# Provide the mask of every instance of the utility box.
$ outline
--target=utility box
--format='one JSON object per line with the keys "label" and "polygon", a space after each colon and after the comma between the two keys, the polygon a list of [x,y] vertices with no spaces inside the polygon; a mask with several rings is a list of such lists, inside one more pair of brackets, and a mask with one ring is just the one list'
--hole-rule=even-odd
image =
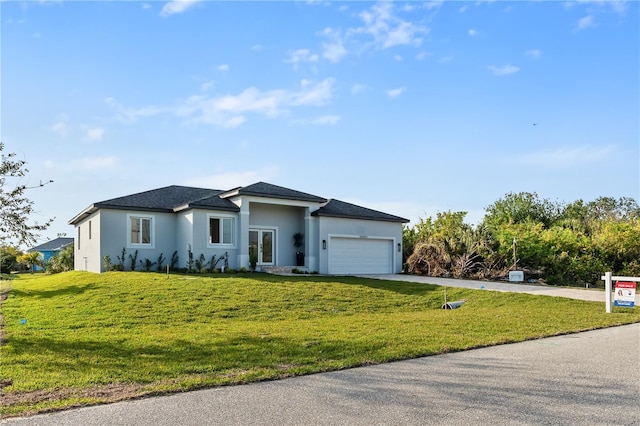
{"label": "utility box", "polygon": [[509,274],[509,282],[524,282],[524,272],[522,271],[510,271]]}

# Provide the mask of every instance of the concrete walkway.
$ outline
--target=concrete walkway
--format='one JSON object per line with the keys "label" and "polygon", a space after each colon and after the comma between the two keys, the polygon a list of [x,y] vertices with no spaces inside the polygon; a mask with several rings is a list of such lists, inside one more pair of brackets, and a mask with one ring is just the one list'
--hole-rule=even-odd
{"label": "concrete walkway", "polygon": [[[504,282],[482,281],[420,276],[414,275],[394,274],[396,275],[358,275],[365,278],[370,278],[431,284],[442,286],[463,288],[478,289],[507,292],[517,292],[538,295],[544,295],[590,301],[605,302],[605,292],[601,289],[592,289],[572,288]],[[636,292],[635,304],[640,306],[640,292]]]}

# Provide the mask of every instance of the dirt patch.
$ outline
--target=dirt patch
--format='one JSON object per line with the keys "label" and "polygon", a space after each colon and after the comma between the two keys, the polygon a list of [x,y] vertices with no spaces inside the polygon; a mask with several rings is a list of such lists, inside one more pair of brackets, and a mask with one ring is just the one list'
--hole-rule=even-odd
{"label": "dirt patch", "polygon": [[55,401],[73,398],[81,398],[94,399],[104,403],[109,402],[115,402],[139,397],[145,394],[145,386],[140,384],[124,384],[95,385],[87,388],[79,389],[43,390],[39,390],[27,392],[8,392],[0,391],[0,405],[7,407],[8,406],[20,404],[26,404],[30,405],[46,401]]}

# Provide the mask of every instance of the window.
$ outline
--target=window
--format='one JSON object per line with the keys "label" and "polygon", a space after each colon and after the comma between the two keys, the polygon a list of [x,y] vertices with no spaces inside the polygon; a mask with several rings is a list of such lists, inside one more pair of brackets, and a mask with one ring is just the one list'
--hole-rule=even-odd
{"label": "window", "polygon": [[88,228],[88,239],[90,240],[92,237],[92,223],[93,222],[89,221]]}
{"label": "window", "polygon": [[209,217],[209,244],[217,244],[232,245],[235,243],[234,238],[234,218],[230,217]]}
{"label": "window", "polygon": [[132,215],[128,215],[129,223],[129,244],[132,246],[138,246],[142,245],[151,247],[153,243],[153,217],[138,216]]}
{"label": "window", "polygon": [[81,229],[80,225],[78,225],[77,230],[77,250],[80,250],[81,246]]}

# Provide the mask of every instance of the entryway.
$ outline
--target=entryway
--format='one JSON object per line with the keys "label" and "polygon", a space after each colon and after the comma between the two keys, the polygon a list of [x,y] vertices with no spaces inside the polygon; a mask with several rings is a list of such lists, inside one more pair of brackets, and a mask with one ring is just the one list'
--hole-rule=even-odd
{"label": "entryway", "polygon": [[257,265],[265,266],[274,265],[275,263],[275,230],[271,229],[253,229],[249,231],[249,252],[256,251],[258,256],[257,261]]}

